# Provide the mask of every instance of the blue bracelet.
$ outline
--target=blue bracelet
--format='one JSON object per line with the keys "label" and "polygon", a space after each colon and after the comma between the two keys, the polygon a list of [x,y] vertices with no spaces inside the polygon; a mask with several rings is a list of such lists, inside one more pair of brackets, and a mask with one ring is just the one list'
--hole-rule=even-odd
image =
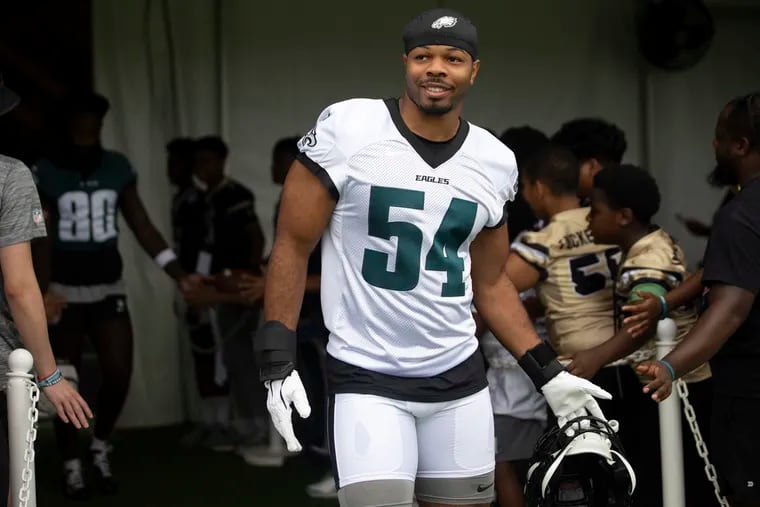
{"label": "blue bracelet", "polygon": [[672,381],[675,381],[676,377],[676,375],[674,369],[671,364],[667,361],[663,360],[658,361],[667,368],[671,375],[672,379]]}
{"label": "blue bracelet", "polygon": [[660,295],[661,296],[658,296],[661,303],[662,309],[661,313],[660,320],[667,318],[668,314],[668,308],[666,300],[664,296]]}
{"label": "blue bracelet", "polygon": [[41,380],[37,382],[38,387],[46,387],[54,385],[60,382],[63,378],[61,371],[57,368],[51,375],[46,378]]}

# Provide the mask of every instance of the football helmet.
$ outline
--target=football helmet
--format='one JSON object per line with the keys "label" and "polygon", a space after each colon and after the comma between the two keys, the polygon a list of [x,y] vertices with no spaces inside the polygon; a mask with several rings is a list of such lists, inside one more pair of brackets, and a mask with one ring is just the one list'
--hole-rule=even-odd
{"label": "football helmet", "polygon": [[530,507],[569,507],[630,506],[636,483],[635,473],[625,456],[624,451],[617,435],[618,421],[608,421],[592,416],[583,416],[569,421],[563,428],[555,425],[539,439],[529,466],[525,491],[526,500]]}

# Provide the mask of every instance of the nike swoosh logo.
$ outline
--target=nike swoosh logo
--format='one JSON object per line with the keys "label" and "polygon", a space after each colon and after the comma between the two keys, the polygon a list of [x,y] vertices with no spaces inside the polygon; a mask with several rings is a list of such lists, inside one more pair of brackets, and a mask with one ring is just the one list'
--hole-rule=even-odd
{"label": "nike swoosh logo", "polygon": [[494,485],[494,482],[492,482],[486,485],[478,485],[477,488],[477,492],[483,492],[490,488]]}

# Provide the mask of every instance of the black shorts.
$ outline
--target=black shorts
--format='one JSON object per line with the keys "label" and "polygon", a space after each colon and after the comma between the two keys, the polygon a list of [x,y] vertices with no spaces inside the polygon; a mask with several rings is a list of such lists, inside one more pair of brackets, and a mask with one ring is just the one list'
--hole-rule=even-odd
{"label": "black shorts", "polygon": [[89,333],[91,329],[90,325],[107,320],[112,320],[122,318],[129,318],[129,312],[127,304],[126,296],[122,295],[107,296],[104,300],[91,303],[70,303],[63,309],[61,317],[59,321],[51,326],[51,332],[59,331]]}
{"label": "black shorts", "polygon": [[760,421],[760,399],[731,397],[716,393],[713,402],[711,429],[713,459],[724,495],[744,500],[760,500],[760,434],[758,430],[758,421]]}

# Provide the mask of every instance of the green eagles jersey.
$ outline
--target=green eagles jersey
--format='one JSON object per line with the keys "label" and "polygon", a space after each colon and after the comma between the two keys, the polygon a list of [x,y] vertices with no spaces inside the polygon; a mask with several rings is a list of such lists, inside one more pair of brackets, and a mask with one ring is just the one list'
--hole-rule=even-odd
{"label": "green eagles jersey", "polygon": [[136,175],[126,157],[120,153],[104,150],[101,164],[93,171],[85,176],[76,168],[57,167],[51,160],[42,159],[33,168],[40,196],[47,207],[50,214],[51,224],[49,233],[53,240],[55,250],[84,251],[100,250],[106,247],[115,247],[118,235],[117,214],[119,195],[126,186],[136,181]]}

